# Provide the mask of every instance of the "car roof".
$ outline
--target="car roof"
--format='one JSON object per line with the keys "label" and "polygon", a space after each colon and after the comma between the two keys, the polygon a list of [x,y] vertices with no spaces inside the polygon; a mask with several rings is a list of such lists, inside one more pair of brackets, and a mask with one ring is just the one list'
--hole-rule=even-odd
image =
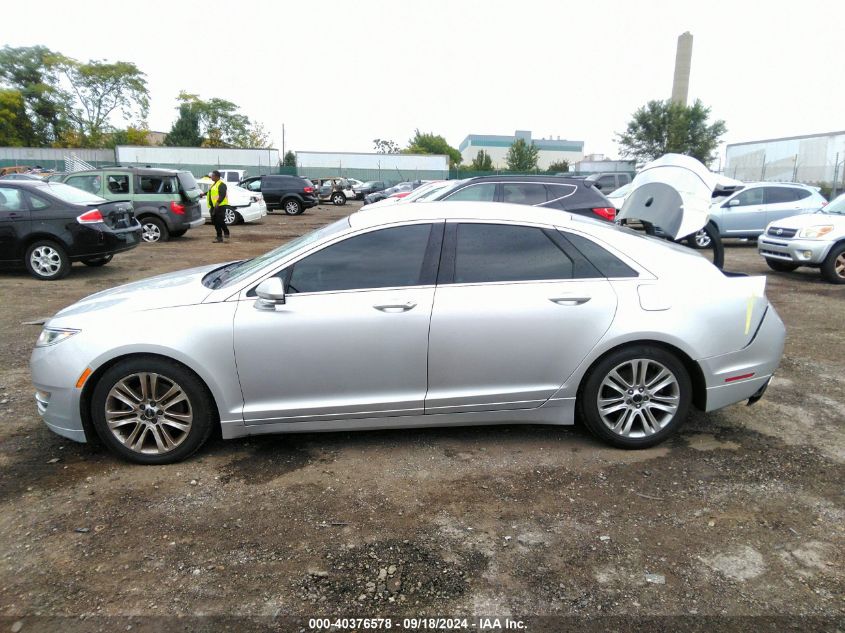
{"label": "car roof", "polygon": [[574,184],[584,184],[588,177],[565,177],[550,175],[491,175],[489,176],[480,176],[468,178],[465,182],[469,183],[486,182],[528,182]]}
{"label": "car roof", "polygon": [[14,179],[5,179],[0,181],[0,185],[5,187],[8,186],[30,188],[41,188],[53,185],[58,183],[49,182],[44,180]]}
{"label": "car roof", "polygon": [[551,225],[568,224],[573,218],[568,212],[553,208],[529,206],[505,203],[462,201],[441,201],[422,204],[407,205],[400,214],[394,207],[378,207],[371,209],[365,208],[349,216],[350,225],[354,228],[366,228],[378,226],[398,221],[419,220],[466,220],[509,221],[518,220],[524,222]]}
{"label": "car roof", "polygon": [[81,175],[98,174],[105,171],[123,173],[133,173],[141,175],[174,175],[188,170],[178,170],[163,168],[130,167],[116,166],[113,167],[101,167],[89,170],[85,170],[67,173],[66,176]]}

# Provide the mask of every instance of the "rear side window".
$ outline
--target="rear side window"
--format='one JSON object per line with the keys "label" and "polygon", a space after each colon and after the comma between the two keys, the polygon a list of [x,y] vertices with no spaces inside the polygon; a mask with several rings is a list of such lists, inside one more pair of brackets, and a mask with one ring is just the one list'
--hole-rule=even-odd
{"label": "rear side window", "polygon": [[10,188],[0,188],[0,211],[20,211],[24,210],[24,202],[22,194],[19,189],[8,187]]}
{"label": "rear side window", "polygon": [[108,192],[115,194],[129,194],[129,175],[115,175],[113,174],[106,177],[107,187]]}
{"label": "rear side window", "polygon": [[638,277],[638,273],[610,252],[593,242],[576,234],[559,231],[602,275],[608,278],[615,278]]}
{"label": "rear side window", "polygon": [[765,199],[767,204],[772,204],[792,202],[798,199],[797,194],[798,190],[793,188],[783,187],[765,187]]}
{"label": "rear side window", "polygon": [[534,206],[547,203],[547,194],[545,185],[538,183],[502,183],[503,195],[502,202]]}
{"label": "rear side window", "polygon": [[288,290],[293,293],[338,291],[342,290],[412,286],[420,284],[422,269],[432,225],[422,224],[383,229],[352,237],[327,247],[295,264],[288,284]]}
{"label": "rear side window", "polygon": [[495,183],[482,183],[484,184],[471,185],[459,190],[448,196],[443,200],[454,201],[494,201],[496,185]]}
{"label": "rear side window", "polygon": [[568,185],[548,184],[546,186],[548,193],[548,201],[553,202],[565,198],[573,194],[577,188],[575,185]]}
{"label": "rear side window", "polygon": [[454,283],[472,283],[567,279],[572,278],[573,262],[540,228],[490,224],[466,224],[458,224],[456,239]]}
{"label": "rear side window", "polygon": [[235,183],[238,182],[239,176],[239,174],[235,172],[228,172],[226,175],[226,181]]}
{"label": "rear side window", "polygon": [[807,198],[811,196],[812,192],[808,190],[802,189],[795,189],[796,196],[796,200],[802,200]]}
{"label": "rear side window", "polygon": [[49,202],[43,198],[42,198],[31,193],[29,193],[28,196],[30,206],[32,210],[38,211],[46,209],[51,206]]}
{"label": "rear side window", "polygon": [[614,175],[605,175],[598,178],[595,182],[595,186],[603,192],[608,192],[612,191],[616,189],[616,180]]}
{"label": "rear side window", "polygon": [[164,194],[172,194],[178,192],[178,184],[176,176],[160,176],[142,175],[138,177],[139,183],[139,191],[143,193]]}

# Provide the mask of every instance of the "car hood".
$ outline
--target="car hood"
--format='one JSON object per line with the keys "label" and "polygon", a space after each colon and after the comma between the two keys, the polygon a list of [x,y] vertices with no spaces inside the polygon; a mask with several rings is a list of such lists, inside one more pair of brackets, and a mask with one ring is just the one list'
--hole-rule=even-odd
{"label": "car hood", "polygon": [[80,314],[105,311],[114,312],[129,312],[198,304],[202,302],[213,290],[202,285],[202,277],[221,265],[214,264],[153,277],[117,287],[90,295],[58,312],[54,318],[63,318]]}
{"label": "car hood", "polygon": [[794,229],[800,229],[811,226],[831,224],[841,230],[845,230],[845,215],[829,214],[817,212],[792,216],[778,220],[769,225],[772,226]]}
{"label": "car hood", "polygon": [[649,222],[660,228],[674,239],[690,235],[705,226],[708,220],[712,195],[718,184],[718,178],[696,159],[679,154],[667,154],[646,165],[633,179],[630,192],[616,217],[617,220],[632,219]]}

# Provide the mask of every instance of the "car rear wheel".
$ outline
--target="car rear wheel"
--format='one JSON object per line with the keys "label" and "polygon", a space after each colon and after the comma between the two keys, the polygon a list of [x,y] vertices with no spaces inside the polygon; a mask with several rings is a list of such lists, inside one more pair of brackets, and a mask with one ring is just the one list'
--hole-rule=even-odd
{"label": "car rear wheel", "polygon": [[698,249],[704,249],[710,247],[712,241],[706,230],[703,228],[688,238],[688,242],[691,247]]}
{"label": "car rear wheel", "polygon": [[127,460],[143,464],[166,464],[183,460],[202,446],[208,438],[216,418],[211,397],[203,384],[195,374],[176,362],[161,358],[137,357],[123,360],[107,370],[95,386],[91,401],[91,415],[97,434],[111,450]]}
{"label": "car rear wheel", "polygon": [[347,199],[343,193],[334,193],[331,198],[332,203],[336,206],[341,206],[346,204]]}
{"label": "car rear wheel", "polygon": [[70,271],[71,263],[63,247],[54,242],[44,240],[33,243],[26,251],[25,260],[27,270],[36,278],[42,280],[57,280],[66,276]]}
{"label": "car rear wheel", "polygon": [[224,223],[227,225],[232,225],[237,223],[239,215],[234,209],[226,209],[224,216]]}
{"label": "car rear wheel", "polygon": [[289,199],[284,202],[283,207],[284,212],[288,215],[300,215],[303,211],[301,203],[295,199]]}
{"label": "car rear wheel", "polygon": [[640,345],[617,350],[599,361],[587,376],[579,400],[579,407],[585,424],[594,435],[614,446],[633,449],[653,446],[663,441],[680,427],[686,418],[692,394],[690,378],[684,366],[673,354],[659,347]]}
{"label": "car rear wheel", "polygon": [[141,220],[142,230],[142,240],[149,243],[163,242],[169,240],[169,233],[167,228],[163,221],[154,217],[148,217]]}
{"label": "car rear wheel", "polygon": [[822,275],[827,281],[837,284],[845,284],[845,242],[833,247],[821,266],[821,271]]}
{"label": "car rear wheel", "polygon": [[765,258],[768,266],[773,270],[779,272],[791,272],[799,268],[799,264],[795,264],[790,262],[786,262],[774,259],[769,258]]}
{"label": "car rear wheel", "polygon": [[91,267],[100,267],[105,265],[109,263],[113,258],[113,254],[109,254],[101,257],[89,258],[81,260],[84,265]]}

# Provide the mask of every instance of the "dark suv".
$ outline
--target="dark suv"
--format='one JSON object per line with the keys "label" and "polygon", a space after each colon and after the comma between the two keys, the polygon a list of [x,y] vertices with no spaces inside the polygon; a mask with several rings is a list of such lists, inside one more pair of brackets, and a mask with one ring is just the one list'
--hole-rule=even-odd
{"label": "dark suv", "polygon": [[18,180],[0,181],[0,267],[15,267],[24,265],[35,278],[42,280],[57,280],[67,275],[73,262],[79,261],[88,266],[97,267],[107,264],[116,253],[134,248],[141,242],[141,226],[135,218],[130,202],[110,202],[98,196],[64,184]]}
{"label": "dark suv", "polygon": [[180,237],[193,227],[201,226],[204,222],[199,201],[202,194],[191,172],[165,169],[118,167],[68,173],[61,181],[67,184],[112,201],[132,201],[135,213],[143,228],[142,239],[146,242],[166,241],[171,237]]}
{"label": "dark suv", "polygon": [[311,182],[298,176],[268,174],[242,180],[238,185],[249,190],[261,193],[268,210],[280,209],[289,215],[297,215],[302,214],[304,210],[318,205],[319,201],[316,189]]}
{"label": "dark suv", "polygon": [[458,182],[432,200],[465,201],[481,201],[500,202],[554,208],[600,220],[614,222],[616,210],[612,203],[595,187],[590,179],[549,176],[524,176],[498,175],[472,178]]}

